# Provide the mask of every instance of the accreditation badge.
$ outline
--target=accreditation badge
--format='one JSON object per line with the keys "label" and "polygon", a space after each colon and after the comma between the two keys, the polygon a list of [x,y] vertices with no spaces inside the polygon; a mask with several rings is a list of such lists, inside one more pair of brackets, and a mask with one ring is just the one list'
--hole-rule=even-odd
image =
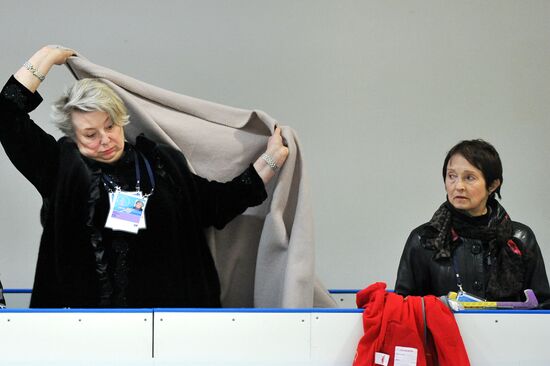
{"label": "accreditation badge", "polygon": [[109,194],[110,204],[110,208],[105,226],[106,227],[116,231],[123,231],[133,233],[137,233],[141,229],[146,229],[145,218],[145,213],[148,197],[144,197],[141,192],[130,192],[118,190]]}

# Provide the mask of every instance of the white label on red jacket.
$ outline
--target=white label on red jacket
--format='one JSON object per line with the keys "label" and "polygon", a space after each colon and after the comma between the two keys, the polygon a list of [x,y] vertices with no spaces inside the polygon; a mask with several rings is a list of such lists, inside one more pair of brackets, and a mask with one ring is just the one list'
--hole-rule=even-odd
{"label": "white label on red jacket", "polygon": [[376,352],[375,355],[375,359],[374,363],[377,365],[380,365],[387,366],[389,362],[390,357],[389,355],[384,353]]}
{"label": "white label on red jacket", "polygon": [[396,346],[395,348],[394,361],[394,366],[417,366],[417,357],[418,351],[416,348]]}

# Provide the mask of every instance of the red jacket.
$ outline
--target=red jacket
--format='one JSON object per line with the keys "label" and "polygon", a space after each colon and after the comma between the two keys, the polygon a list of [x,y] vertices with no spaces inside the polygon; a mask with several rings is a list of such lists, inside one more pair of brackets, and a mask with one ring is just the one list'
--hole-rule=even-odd
{"label": "red jacket", "polygon": [[[469,360],[457,324],[451,311],[435,296],[423,296],[425,311],[423,315],[422,308],[422,297],[416,296],[409,296],[405,298],[398,294],[386,292],[386,284],[379,282],[371,285],[357,294],[356,302],[359,308],[364,308],[363,319],[364,334],[359,342],[353,366],[380,365],[393,366],[396,358],[416,359],[416,365],[421,366],[470,366]],[[426,329],[430,332],[425,335],[424,315],[425,314]]]}

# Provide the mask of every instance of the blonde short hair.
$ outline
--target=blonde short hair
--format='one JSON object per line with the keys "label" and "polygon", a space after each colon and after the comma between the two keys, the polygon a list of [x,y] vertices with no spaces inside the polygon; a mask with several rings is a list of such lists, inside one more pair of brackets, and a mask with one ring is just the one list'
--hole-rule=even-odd
{"label": "blonde short hair", "polygon": [[73,85],[66,89],[64,93],[52,106],[51,118],[58,128],[67,136],[72,138],[75,136],[74,127],[72,121],[72,112],[76,111],[85,112],[101,111],[107,113],[113,123],[119,126],[124,126],[129,123],[129,117],[127,109],[122,100],[111,88],[104,83],[96,79],[87,78],[76,81]]}

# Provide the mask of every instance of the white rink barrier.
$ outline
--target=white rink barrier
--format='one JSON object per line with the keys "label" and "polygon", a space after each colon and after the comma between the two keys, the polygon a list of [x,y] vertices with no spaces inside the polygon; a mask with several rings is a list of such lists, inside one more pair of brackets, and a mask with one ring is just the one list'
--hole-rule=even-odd
{"label": "white rink barrier", "polygon": [[151,365],[153,337],[153,313],[150,309],[110,310],[99,309],[89,310],[56,310],[2,309],[0,313],[0,365],[147,365]]}
{"label": "white rink barrier", "polygon": [[[0,309],[0,365],[213,365],[269,365],[348,366],[352,364],[357,343],[363,333],[361,311],[356,309],[179,309],[81,310],[75,309],[51,310]],[[473,366],[492,366],[546,366],[550,365],[550,348],[547,343],[550,332],[550,311],[468,311],[455,314]]]}
{"label": "white rink barrier", "polygon": [[[357,343],[362,334],[361,311],[354,308],[356,290],[335,289],[330,291],[340,309],[207,309],[53,310],[39,310],[17,309],[27,307],[31,289],[8,289],[5,294],[11,309],[0,310],[0,365],[74,365],[180,365],[351,365]],[[550,349],[545,345],[550,332],[550,311],[467,311],[455,314],[473,365],[550,365]]]}

